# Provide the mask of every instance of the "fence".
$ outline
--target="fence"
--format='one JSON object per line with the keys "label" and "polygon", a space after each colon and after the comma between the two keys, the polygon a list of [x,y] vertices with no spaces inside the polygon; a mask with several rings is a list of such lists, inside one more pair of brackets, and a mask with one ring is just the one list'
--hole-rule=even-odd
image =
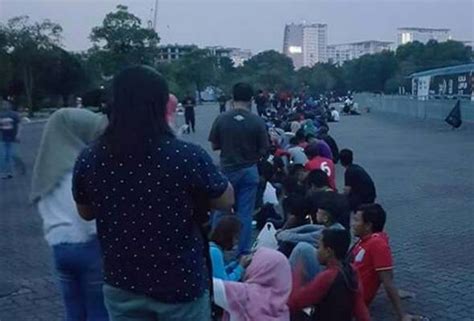
{"label": "fence", "polygon": [[[424,120],[428,119],[439,120],[444,120],[456,103],[456,100],[420,100],[412,96],[405,96],[385,95],[366,93],[354,94],[354,101],[358,103],[360,109],[363,110],[369,107],[371,112],[379,112],[399,114]],[[461,112],[463,121],[474,122],[474,102],[467,100],[461,100]]]}

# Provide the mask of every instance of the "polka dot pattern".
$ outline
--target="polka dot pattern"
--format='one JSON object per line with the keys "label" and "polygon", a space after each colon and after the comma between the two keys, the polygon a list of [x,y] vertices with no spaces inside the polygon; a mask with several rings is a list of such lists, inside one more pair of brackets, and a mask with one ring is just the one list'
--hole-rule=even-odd
{"label": "polka dot pattern", "polygon": [[105,280],[108,284],[126,290],[150,296],[162,302],[172,303],[187,302],[201,296],[209,281],[205,264],[203,239],[192,215],[197,203],[196,195],[215,198],[221,195],[227,187],[228,181],[216,168],[208,154],[201,147],[174,139],[168,139],[149,148],[150,152],[145,155],[114,155],[106,145],[99,142],[83,151],[76,162],[73,183],[73,193],[77,203],[90,206],[95,214],[104,260]]}

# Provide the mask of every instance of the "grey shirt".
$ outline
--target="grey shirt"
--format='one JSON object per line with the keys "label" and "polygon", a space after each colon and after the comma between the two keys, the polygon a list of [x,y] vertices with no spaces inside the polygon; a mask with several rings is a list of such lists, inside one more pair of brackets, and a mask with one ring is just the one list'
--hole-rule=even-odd
{"label": "grey shirt", "polygon": [[269,140],[266,126],[264,122],[261,118],[247,110],[239,109],[233,109],[221,115],[215,120],[210,132],[209,139],[214,148],[221,151],[220,159],[222,168],[225,170],[231,171],[249,167],[256,164],[262,156],[266,154],[269,148]]}

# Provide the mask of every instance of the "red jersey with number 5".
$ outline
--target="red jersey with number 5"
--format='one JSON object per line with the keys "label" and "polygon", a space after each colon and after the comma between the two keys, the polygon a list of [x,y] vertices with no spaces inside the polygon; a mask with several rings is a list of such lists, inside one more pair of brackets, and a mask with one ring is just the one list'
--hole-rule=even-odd
{"label": "red jersey with number 5", "polygon": [[310,171],[316,170],[319,169],[323,171],[328,175],[330,187],[335,191],[337,190],[336,186],[335,171],[335,167],[333,161],[330,159],[319,156],[316,156],[305,164],[305,170]]}

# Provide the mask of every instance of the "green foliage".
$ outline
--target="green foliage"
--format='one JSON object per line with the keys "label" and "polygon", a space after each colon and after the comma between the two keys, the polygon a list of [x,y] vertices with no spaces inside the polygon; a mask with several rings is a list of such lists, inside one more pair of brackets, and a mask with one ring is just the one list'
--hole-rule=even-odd
{"label": "green foliage", "polygon": [[115,11],[106,15],[101,26],[93,28],[91,33],[90,38],[94,46],[89,53],[100,63],[104,75],[112,75],[125,66],[137,64],[142,64],[153,65],[158,52],[159,37],[153,29],[142,27],[142,22],[138,17],[129,12],[126,6],[118,5]]}

